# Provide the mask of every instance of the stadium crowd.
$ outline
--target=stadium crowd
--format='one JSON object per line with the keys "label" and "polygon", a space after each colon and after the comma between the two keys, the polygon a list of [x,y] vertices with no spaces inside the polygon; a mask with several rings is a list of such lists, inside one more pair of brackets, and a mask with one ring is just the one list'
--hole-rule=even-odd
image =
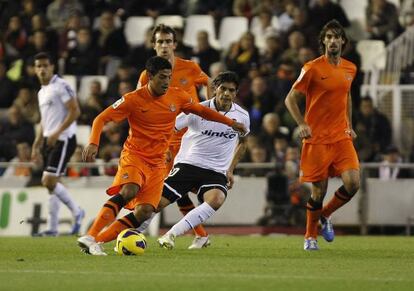
{"label": "stadium crowd", "polygon": [[[139,75],[147,59],[155,54],[151,40],[151,28],[145,35],[144,44],[137,46],[130,46],[124,33],[125,21],[132,16],[149,16],[155,19],[163,15],[180,15],[184,17],[199,14],[214,16],[216,32],[220,27],[222,19],[227,16],[242,16],[248,19],[250,30],[228,47],[220,48],[212,44],[207,31],[198,32],[196,45],[192,47],[185,44],[182,39],[185,27],[176,27],[179,41],[175,52],[177,56],[197,61],[202,69],[213,78],[222,70],[233,70],[242,78],[237,101],[250,113],[252,134],[248,137],[248,151],[243,161],[252,163],[273,162],[275,167],[271,174],[274,180],[281,176],[286,178],[293,205],[303,205],[307,191],[297,184],[298,168],[301,143],[295,131],[295,123],[284,105],[284,99],[298,76],[303,64],[319,55],[318,33],[323,25],[331,19],[336,19],[345,27],[350,27],[350,22],[343,8],[336,1],[324,0],[219,0],[199,1],[155,0],[147,1],[125,0],[121,1],[101,0],[18,0],[20,1],[0,1],[0,161],[29,161],[28,147],[34,142],[35,124],[39,122],[37,95],[40,86],[35,75],[33,56],[40,52],[46,52],[52,56],[61,75],[75,75],[79,84],[83,76],[94,75],[108,75],[109,81],[106,90],[98,79],[91,83],[87,97],[80,99],[81,115],[77,124],[90,125],[94,118],[105,108],[126,93],[135,89]],[[368,96],[359,96],[363,77],[359,70],[352,89],[354,112],[354,127],[358,136],[355,143],[361,162],[382,161],[386,162],[414,161],[414,152],[403,157],[392,143],[392,133],[389,119],[374,107],[372,99]],[[389,43],[413,23],[411,18],[413,1],[401,1],[401,10],[387,0],[370,0],[366,12],[366,32],[369,37]],[[128,131],[127,124],[111,124],[104,129],[99,158],[106,161],[118,158]],[[355,48],[355,42],[351,41],[343,56],[360,67],[361,59]],[[68,176],[98,175],[97,171],[73,167],[68,170]],[[17,168],[7,170],[5,175],[31,175],[31,169]],[[240,170],[241,175],[269,175],[268,170]],[[399,173],[379,170],[378,176],[393,178],[399,177]],[[81,145],[71,161],[80,161]],[[114,175],[117,167],[105,169],[105,175]],[[277,28],[272,21],[276,18],[278,23]]]}

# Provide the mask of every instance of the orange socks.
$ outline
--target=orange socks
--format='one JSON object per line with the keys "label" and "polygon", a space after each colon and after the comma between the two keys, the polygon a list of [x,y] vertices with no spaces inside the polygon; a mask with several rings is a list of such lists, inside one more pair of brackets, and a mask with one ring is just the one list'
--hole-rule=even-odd
{"label": "orange socks", "polygon": [[318,225],[322,210],[322,202],[319,202],[315,201],[311,198],[309,198],[307,205],[307,216],[306,229],[305,238],[307,238],[311,237],[315,239],[317,238],[318,234]]}
{"label": "orange socks", "polygon": [[88,231],[88,235],[90,235],[95,238],[99,232],[106,226],[113,222],[121,209],[125,206],[126,202],[119,193],[108,200],[101,209],[96,218],[92,226]]}
{"label": "orange socks", "polygon": [[[203,226],[203,225],[200,224],[193,228],[193,230],[196,236],[204,237],[208,235],[208,234]],[[193,204],[185,206],[179,206],[180,211],[183,215],[184,216],[193,209],[195,208]]]}
{"label": "orange socks", "polygon": [[140,225],[139,224],[134,215],[133,212],[132,212],[127,215],[121,218],[114,222],[106,229],[98,234],[95,239],[98,242],[105,242],[105,243],[116,239],[119,233],[125,229],[130,228],[136,228]]}
{"label": "orange socks", "polygon": [[345,190],[344,186],[341,186],[335,193],[334,195],[328,203],[323,207],[322,212],[322,216],[327,217],[331,216],[332,213],[345,204],[351,200],[352,196]]}

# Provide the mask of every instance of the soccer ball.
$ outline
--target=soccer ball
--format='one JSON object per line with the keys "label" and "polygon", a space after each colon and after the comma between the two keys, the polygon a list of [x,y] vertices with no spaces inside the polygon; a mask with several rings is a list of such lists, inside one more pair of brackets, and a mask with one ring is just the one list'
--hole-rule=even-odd
{"label": "soccer ball", "polygon": [[143,254],[147,246],[147,242],[145,236],[134,229],[125,229],[118,235],[116,243],[115,250],[119,255],[139,255]]}

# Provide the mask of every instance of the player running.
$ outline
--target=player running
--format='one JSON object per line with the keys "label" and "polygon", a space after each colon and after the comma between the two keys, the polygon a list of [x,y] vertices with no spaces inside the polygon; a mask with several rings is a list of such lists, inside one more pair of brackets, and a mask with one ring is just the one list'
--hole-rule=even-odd
{"label": "player running", "polygon": [[[106,192],[113,196],[104,204],[87,235],[78,239],[78,243],[84,251],[93,255],[106,255],[100,243],[114,240],[121,231],[126,228],[136,228],[149,218],[158,206],[161,196],[165,171],[165,155],[173,130],[176,117],[181,112],[197,114],[208,120],[213,120],[227,125],[237,131],[246,132],[244,125],[225,116],[213,110],[194,102],[188,94],[179,88],[169,87],[171,78],[172,69],[171,65],[166,59],[157,56],[149,59],[146,64],[150,80],[146,86],[125,95],[104,111],[94,120],[89,145],[84,149],[83,157],[85,161],[93,161],[98,150],[99,138],[104,125],[110,121],[119,122],[127,118],[130,126],[130,132],[121,154],[118,170],[112,185]],[[120,210],[125,207],[134,211],[115,221]],[[106,230],[102,231],[108,224],[109,226]]]}

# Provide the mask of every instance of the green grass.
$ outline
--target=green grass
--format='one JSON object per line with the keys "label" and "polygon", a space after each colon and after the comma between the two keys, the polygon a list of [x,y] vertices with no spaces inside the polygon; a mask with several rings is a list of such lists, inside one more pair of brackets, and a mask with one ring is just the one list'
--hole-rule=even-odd
{"label": "green grass", "polygon": [[212,247],[201,250],[186,250],[192,238],[188,236],[177,239],[176,248],[170,251],[158,247],[154,238],[149,238],[149,247],[144,255],[136,257],[124,257],[115,255],[112,249],[114,243],[105,245],[108,257],[95,257],[80,253],[74,237],[44,238],[0,237],[0,290],[138,290],[253,290],[387,290],[414,290],[414,239],[405,237],[367,237],[345,236],[337,237],[335,242],[330,244],[320,240],[320,252],[306,252],[302,250],[303,238],[298,236],[270,236],[266,237],[252,236],[212,236]]}

